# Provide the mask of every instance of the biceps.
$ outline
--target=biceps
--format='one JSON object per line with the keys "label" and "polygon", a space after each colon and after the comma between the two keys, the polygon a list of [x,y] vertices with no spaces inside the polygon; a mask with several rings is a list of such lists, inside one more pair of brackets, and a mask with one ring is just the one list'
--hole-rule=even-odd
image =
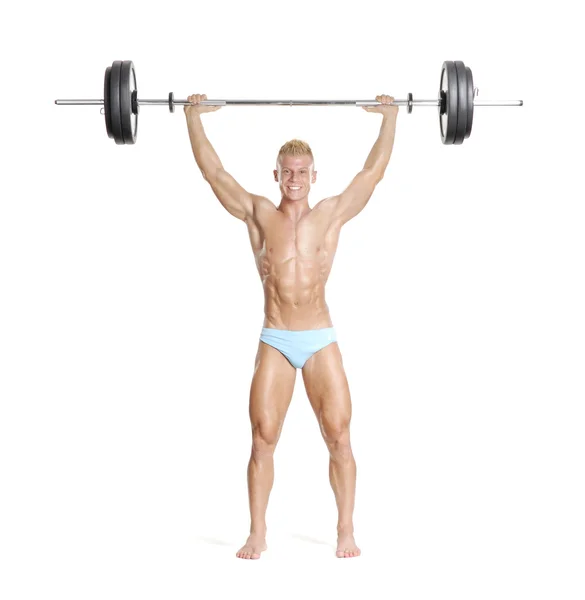
{"label": "biceps", "polygon": [[365,169],[358,173],[344,192],[338,196],[337,209],[337,218],[344,222],[346,222],[361,212],[369,200],[374,190],[380,179],[376,173],[368,169]]}

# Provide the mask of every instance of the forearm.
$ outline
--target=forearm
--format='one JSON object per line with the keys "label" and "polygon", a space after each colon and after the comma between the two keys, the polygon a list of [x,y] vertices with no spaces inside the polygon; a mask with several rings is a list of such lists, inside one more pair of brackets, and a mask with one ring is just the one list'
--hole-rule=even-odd
{"label": "forearm", "polygon": [[379,135],[364,165],[364,169],[369,169],[378,172],[382,179],[391,155],[394,142],[396,122],[396,117],[393,117],[384,115]]}
{"label": "forearm", "polygon": [[203,175],[206,180],[217,172],[218,169],[223,169],[223,166],[216,152],[206,136],[201,119],[200,114],[194,113],[187,117],[188,131],[192,149],[196,161]]}

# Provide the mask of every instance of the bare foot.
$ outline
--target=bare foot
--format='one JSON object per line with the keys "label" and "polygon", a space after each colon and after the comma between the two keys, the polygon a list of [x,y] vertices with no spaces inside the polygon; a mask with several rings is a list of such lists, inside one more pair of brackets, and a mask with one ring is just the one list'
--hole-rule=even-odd
{"label": "bare foot", "polygon": [[338,533],[338,545],[336,555],[339,558],[343,558],[360,556],[361,550],[357,546],[354,539],[353,532],[340,530]]}
{"label": "bare foot", "polygon": [[267,546],[265,540],[265,536],[260,534],[250,534],[245,544],[236,554],[237,557],[245,559],[259,559],[261,552],[267,549]]}

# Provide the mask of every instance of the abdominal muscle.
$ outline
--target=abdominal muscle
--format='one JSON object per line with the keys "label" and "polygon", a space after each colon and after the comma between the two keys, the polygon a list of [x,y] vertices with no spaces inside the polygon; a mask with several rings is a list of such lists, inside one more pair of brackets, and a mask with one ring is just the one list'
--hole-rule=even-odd
{"label": "abdominal muscle", "polygon": [[[287,274],[281,275],[276,274],[267,276],[263,279],[265,302],[265,312],[264,327],[277,329],[294,330],[303,330],[327,328],[333,326],[328,307],[325,300],[325,284],[317,278],[312,277],[306,278],[306,265],[299,265],[298,259],[293,259],[278,267],[275,271],[287,270]],[[304,272],[305,276],[300,278],[298,274]]]}

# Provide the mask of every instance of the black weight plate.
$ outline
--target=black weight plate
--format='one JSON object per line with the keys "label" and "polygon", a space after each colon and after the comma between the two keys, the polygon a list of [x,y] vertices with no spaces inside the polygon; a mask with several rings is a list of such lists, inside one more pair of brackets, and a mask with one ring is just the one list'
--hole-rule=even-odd
{"label": "black weight plate", "polygon": [[453,144],[455,137],[457,122],[457,107],[458,103],[457,88],[457,75],[455,66],[452,61],[445,61],[442,66],[440,84],[440,98],[444,93],[445,101],[445,109],[444,114],[440,114],[440,130],[443,144]]}
{"label": "black weight plate", "polygon": [[467,75],[463,61],[454,61],[457,74],[457,90],[458,100],[457,123],[454,144],[462,144],[464,140],[467,127],[467,119],[468,121],[467,108],[468,100],[467,96],[468,92],[467,85]]}
{"label": "black weight plate", "polygon": [[468,115],[466,131],[465,136],[466,139],[469,138],[472,128],[474,108],[474,93],[473,78],[471,70],[469,67],[466,67],[467,79],[467,86],[468,90],[467,94],[468,98]]}
{"label": "black weight plate", "polygon": [[122,61],[114,61],[111,68],[110,83],[110,109],[112,132],[115,143],[119,145],[125,145],[122,129],[120,99],[120,76]]}
{"label": "black weight plate", "polygon": [[111,125],[111,119],[110,96],[110,85],[111,67],[107,67],[105,72],[104,83],[104,107],[105,121],[107,132],[108,138],[113,138],[113,135]]}
{"label": "black weight plate", "polygon": [[123,61],[120,73],[120,96],[121,118],[122,132],[125,143],[130,145],[135,143],[136,139],[137,115],[133,113],[132,97],[133,93],[136,89],[136,80],[135,73],[132,61]]}

